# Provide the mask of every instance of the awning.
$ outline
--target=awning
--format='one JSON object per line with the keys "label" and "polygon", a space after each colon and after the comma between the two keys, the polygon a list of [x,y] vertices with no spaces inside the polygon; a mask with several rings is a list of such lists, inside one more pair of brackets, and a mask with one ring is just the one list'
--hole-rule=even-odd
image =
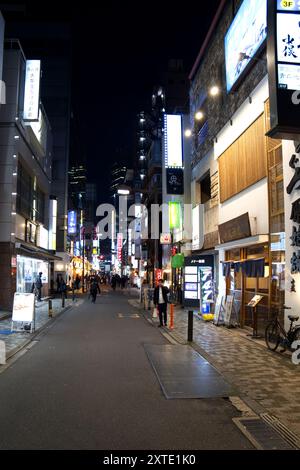
{"label": "awning", "polygon": [[16,254],[17,254],[30,257],[37,259],[41,259],[47,261],[53,261],[57,260],[61,261],[63,259],[60,257],[55,255],[47,250],[44,249],[30,244],[20,240],[15,242]]}

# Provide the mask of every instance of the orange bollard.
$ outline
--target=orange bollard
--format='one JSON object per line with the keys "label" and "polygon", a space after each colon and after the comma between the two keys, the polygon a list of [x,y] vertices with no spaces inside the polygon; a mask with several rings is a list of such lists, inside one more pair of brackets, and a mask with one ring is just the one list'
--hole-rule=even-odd
{"label": "orange bollard", "polygon": [[169,328],[172,329],[174,328],[174,304],[171,304],[170,307],[170,323]]}

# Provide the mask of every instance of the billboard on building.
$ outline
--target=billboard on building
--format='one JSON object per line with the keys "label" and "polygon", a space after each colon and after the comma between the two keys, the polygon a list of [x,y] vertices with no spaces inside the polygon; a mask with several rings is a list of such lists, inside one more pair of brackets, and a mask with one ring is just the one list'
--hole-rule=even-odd
{"label": "billboard on building", "polygon": [[41,64],[41,60],[27,60],[26,63],[25,88],[24,99],[24,104],[23,117],[24,121],[39,121],[39,111],[40,89],[40,82]]}
{"label": "billboard on building", "polygon": [[182,167],[183,163],[182,140],[182,119],[181,115],[164,114],[164,142],[165,164],[166,167]]}
{"label": "billboard on building", "polygon": [[226,74],[227,92],[230,92],[237,83],[248,65],[259,51],[267,36],[267,0],[244,0],[235,17],[225,37],[225,54]]}

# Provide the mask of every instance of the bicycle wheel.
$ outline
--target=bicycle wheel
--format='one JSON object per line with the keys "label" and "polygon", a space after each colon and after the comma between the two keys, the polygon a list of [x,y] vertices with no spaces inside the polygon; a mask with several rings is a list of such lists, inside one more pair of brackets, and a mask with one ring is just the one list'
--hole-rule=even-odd
{"label": "bicycle wheel", "polygon": [[300,327],[296,328],[293,334],[292,344],[295,341],[300,340]]}
{"label": "bicycle wheel", "polygon": [[276,350],[280,342],[280,330],[279,325],[275,322],[273,322],[268,325],[267,326],[265,332],[265,339],[267,347],[271,350],[274,351]]}

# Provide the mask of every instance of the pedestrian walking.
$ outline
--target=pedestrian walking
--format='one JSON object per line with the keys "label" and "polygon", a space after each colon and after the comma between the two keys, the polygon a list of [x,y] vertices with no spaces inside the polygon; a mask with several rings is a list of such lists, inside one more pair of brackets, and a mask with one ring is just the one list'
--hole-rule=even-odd
{"label": "pedestrian walking", "polygon": [[58,274],[56,279],[57,289],[57,293],[60,293],[61,291],[61,284],[62,278],[60,274]]}
{"label": "pedestrian walking", "polygon": [[35,286],[35,287],[37,291],[37,300],[40,301],[41,301],[41,297],[42,285],[42,272],[39,272],[39,274],[36,279]]}
{"label": "pedestrian walking", "polygon": [[157,307],[159,315],[160,325],[159,323],[158,327],[167,326],[167,309],[168,297],[169,289],[165,286],[163,286],[163,281],[164,280],[160,279],[157,286],[155,287],[154,292],[154,305]]}
{"label": "pedestrian walking", "polygon": [[116,287],[116,282],[117,284],[116,277],[117,276],[113,275],[111,281],[111,286],[114,291],[115,291]]}
{"label": "pedestrian walking", "polygon": [[78,290],[80,285],[80,278],[78,274],[77,273],[75,280],[75,289]]}
{"label": "pedestrian walking", "polygon": [[66,300],[67,296],[67,287],[66,283],[63,278],[61,278],[60,287],[60,292],[62,293],[62,297],[64,296]]}
{"label": "pedestrian walking", "polygon": [[92,302],[95,303],[96,301],[97,293],[99,293],[100,295],[101,291],[100,288],[99,283],[96,277],[95,277],[91,280],[90,287],[90,294],[92,298]]}

